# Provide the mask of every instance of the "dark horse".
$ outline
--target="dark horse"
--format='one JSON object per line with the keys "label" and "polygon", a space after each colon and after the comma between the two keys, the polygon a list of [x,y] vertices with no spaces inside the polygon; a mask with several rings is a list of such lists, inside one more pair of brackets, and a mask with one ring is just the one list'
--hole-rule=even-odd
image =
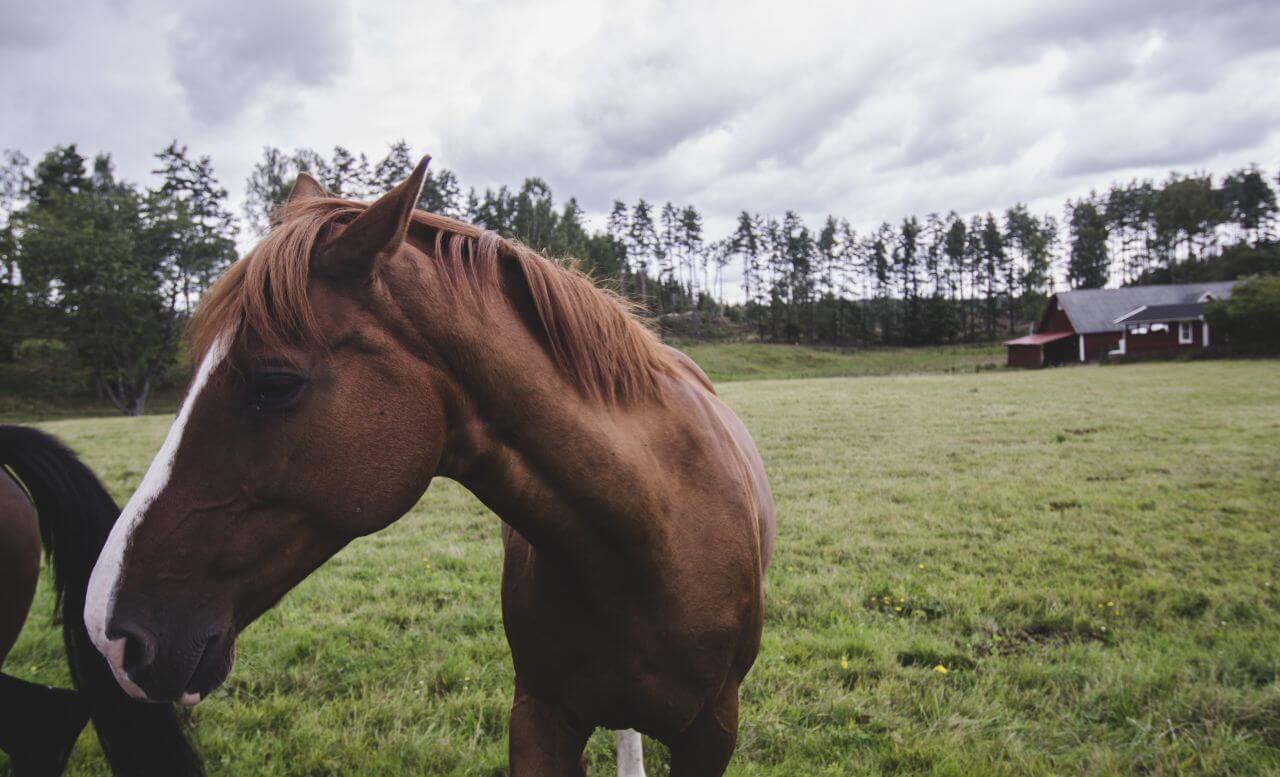
{"label": "dark horse", "polygon": [[503,615],[516,672],[509,738],[512,774],[580,774],[582,748],[595,727],[617,729],[625,770],[639,765],[636,729],[670,746],[672,774],[721,774],[732,756],[738,725],[739,687],[758,653],[764,615],[763,582],[774,539],[774,507],[760,458],[745,428],[690,359],[664,345],[630,316],[624,304],[572,270],[476,227],[414,210],[426,171],[425,158],[409,179],[371,205],[329,198],[311,177],[300,176],[274,230],[210,289],[195,320],[193,351],[200,365],[168,437],[126,508],[95,568],[85,613],[90,632],[126,690],[139,697],[196,703],[224,680],[232,665],[235,636],[350,540],[381,529],[408,512],[436,475],[460,481],[504,521]]}
{"label": "dark horse", "polygon": [[[118,507],[90,470],[54,438],[33,429],[0,425],[0,593],[0,666],[4,662],[26,619],[39,576],[42,543],[53,563],[56,605],[70,615],[62,619],[63,640],[76,691],[36,685],[0,673],[0,748],[9,754],[15,777],[60,775],[82,729],[91,717],[104,752],[116,774],[132,776],[201,775],[200,761],[189,745],[171,706],[140,703],[128,697],[115,682],[110,668],[93,646],[80,618],[90,573],[118,515]],[[13,472],[18,482],[2,473],[3,467]]]}

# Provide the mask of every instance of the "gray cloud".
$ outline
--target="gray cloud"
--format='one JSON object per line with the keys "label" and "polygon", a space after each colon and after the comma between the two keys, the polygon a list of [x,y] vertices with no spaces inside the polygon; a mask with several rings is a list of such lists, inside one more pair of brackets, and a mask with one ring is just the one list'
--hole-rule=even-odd
{"label": "gray cloud", "polygon": [[1280,71],[1280,3],[1253,1],[1225,4],[1171,0],[942,4],[911,0],[898,4],[788,4],[785,18],[766,0],[606,4],[564,0],[517,3],[395,1],[347,5],[347,0],[175,4],[152,0],[118,0],[106,3],[16,3],[0,29],[0,147],[19,147],[34,158],[56,142],[79,141],[86,151],[110,150],[126,176],[145,180],[155,152],[175,137],[211,158],[236,197],[263,146],[329,148],[338,143],[376,157],[402,136],[474,186],[517,185],[528,174],[548,179],[560,201],[572,195],[599,215],[615,198],[694,203],[705,212],[711,233],[728,226],[739,209],[778,214],[793,208],[814,221],[829,212],[865,225],[931,211],[999,209],[1021,200],[1042,212],[1112,180],[1205,166],[1219,172],[1254,160],[1272,170],[1280,159],[1280,97],[1269,76]]}
{"label": "gray cloud", "polygon": [[1274,133],[1276,116],[1274,112],[1250,110],[1239,113],[1229,114],[1197,111],[1159,128],[1147,124],[1118,131],[1114,127],[1091,135],[1083,131],[1062,155],[1058,171],[1065,176],[1103,175],[1112,171],[1145,168],[1195,167],[1203,164],[1217,155],[1256,147]]}
{"label": "gray cloud", "polygon": [[38,49],[56,40],[69,24],[75,24],[75,4],[70,0],[50,0],[46,2],[5,2],[0,8],[0,49]]}
{"label": "gray cloud", "polygon": [[229,121],[265,90],[327,86],[350,67],[353,51],[352,14],[344,1],[334,0],[319,2],[288,0],[275,2],[208,0],[185,10],[173,32],[170,50],[176,82],[183,88],[190,110],[199,121],[214,123]]}

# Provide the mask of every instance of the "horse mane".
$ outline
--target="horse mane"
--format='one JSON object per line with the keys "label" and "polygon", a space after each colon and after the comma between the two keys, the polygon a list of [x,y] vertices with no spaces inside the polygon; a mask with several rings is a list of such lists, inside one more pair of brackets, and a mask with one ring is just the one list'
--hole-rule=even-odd
{"label": "horse mane", "polygon": [[[676,374],[675,362],[655,335],[635,317],[631,304],[613,292],[600,287],[570,262],[556,261],[493,232],[450,218],[416,209],[411,228],[418,235],[427,229],[434,234],[430,259],[452,291],[468,294],[474,304],[483,305],[502,296],[499,270],[503,262],[515,263],[533,301],[542,339],[560,370],[584,396],[608,403],[623,402],[659,394],[658,376]],[[223,332],[250,330],[272,346],[292,342],[323,342],[307,293],[313,250],[330,225],[349,222],[369,206],[365,203],[332,198],[315,198],[288,205],[279,223],[248,254],[231,266],[204,295],[189,328],[192,351],[198,361]]]}

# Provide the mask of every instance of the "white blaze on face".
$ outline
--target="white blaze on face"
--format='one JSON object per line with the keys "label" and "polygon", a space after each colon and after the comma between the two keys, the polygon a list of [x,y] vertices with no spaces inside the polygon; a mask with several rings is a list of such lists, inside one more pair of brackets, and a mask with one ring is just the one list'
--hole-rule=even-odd
{"label": "white blaze on face", "polygon": [[619,777],[645,777],[641,735],[633,729],[616,731],[616,759]]}
{"label": "white blaze on face", "polygon": [[86,628],[93,643],[108,661],[117,681],[125,691],[135,698],[146,698],[145,692],[129,679],[123,668],[124,656],[124,639],[108,639],[106,632],[119,586],[125,553],[135,530],[168,483],[185,428],[194,406],[211,375],[224,358],[231,338],[229,334],[223,334],[210,347],[197,371],[177,417],[171,426],[161,448],[153,460],[140,485],[128,502],[113,527],[93,569],[88,585],[84,615]]}

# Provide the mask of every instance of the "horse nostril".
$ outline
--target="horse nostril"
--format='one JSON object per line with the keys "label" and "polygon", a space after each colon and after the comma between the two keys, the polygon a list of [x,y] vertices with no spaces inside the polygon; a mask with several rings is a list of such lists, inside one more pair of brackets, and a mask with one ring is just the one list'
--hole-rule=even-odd
{"label": "horse nostril", "polygon": [[122,668],[128,675],[132,676],[150,666],[155,659],[157,650],[155,640],[142,629],[126,624],[112,624],[107,631],[107,637],[112,640],[123,639],[124,643]]}

